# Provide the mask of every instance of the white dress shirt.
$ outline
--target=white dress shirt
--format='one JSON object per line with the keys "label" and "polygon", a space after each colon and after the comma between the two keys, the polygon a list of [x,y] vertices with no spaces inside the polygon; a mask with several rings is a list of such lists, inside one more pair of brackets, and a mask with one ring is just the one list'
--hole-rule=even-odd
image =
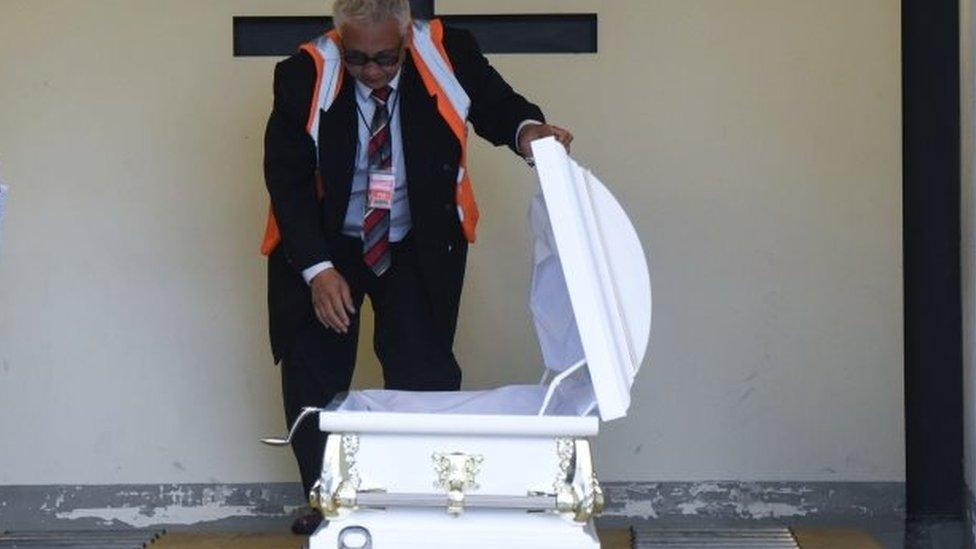
{"label": "white dress shirt", "polygon": [[[368,144],[370,137],[369,128],[376,110],[376,102],[371,99],[372,89],[356,80],[356,89],[359,146],[357,150],[356,165],[352,181],[348,208],[342,231],[345,235],[362,239],[362,228],[366,210],[366,202],[368,186]],[[387,84],[392,88],[386,107],[390,112],[389,121],[392,161],[395,178],[395,187],[390,213],[390,242],[397,242],[403,239],[411,228],[410,212],[400,126],[399,84],[400,72]]]}

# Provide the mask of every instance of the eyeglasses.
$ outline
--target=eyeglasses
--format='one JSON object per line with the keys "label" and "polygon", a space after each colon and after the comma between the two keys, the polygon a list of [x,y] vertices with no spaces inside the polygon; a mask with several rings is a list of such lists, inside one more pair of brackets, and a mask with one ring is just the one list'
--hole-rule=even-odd
{"label": "eyeglasses", "polygon": [[374,62],[378,65],[384,67],[390,67],[396,65],[399,61],[402,47],[402,43],[394,50],[388,50],[382,51],[371,57],[362,51],[354,50],[346,50],[342,55],[344,62],[353,66],[364,66],[370,62]]}

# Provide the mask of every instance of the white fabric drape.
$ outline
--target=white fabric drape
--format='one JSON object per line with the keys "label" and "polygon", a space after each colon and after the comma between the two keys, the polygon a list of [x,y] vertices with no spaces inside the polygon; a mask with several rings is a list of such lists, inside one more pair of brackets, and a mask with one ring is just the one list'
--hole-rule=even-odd
{"label": "white fabric drape", "polygon": [[[583,358],[583,349],[543,197],[540,192],[534,199],[530,208],[529,219],[534,238],[532,279],[529,300],[545,366],[555,372],[562,371]],[[353,391],[337,398],[332,408],[338,411],[424,413],[534,415],[538,413],[544,400],[547,389],[545,385],[511,385],[484,391],[425,392],[378,390]],[[582,369],[559,384],[546,410],[546,415],[581,415],[594,413],[595,396],[586,369]]]}

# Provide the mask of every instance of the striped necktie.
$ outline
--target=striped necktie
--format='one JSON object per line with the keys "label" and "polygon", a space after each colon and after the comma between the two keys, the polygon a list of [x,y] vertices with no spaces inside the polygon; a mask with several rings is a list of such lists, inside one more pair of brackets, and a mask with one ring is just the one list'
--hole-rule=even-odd
{"label": "striped necktie", "polygon": [[[391,256],[389,246],[390,210],[385,208],[371,208],[367,206],[363,223],[364,257],[365,263],[377,276],[381,276],[391,265]],[[390,170],[392,166],[392,158],[387,103],[392,89],[388,86],[373,91],[371,97],[375,104],[375,110],[370,127],[370,136],[368,146],[368,166],[370,170]]]}

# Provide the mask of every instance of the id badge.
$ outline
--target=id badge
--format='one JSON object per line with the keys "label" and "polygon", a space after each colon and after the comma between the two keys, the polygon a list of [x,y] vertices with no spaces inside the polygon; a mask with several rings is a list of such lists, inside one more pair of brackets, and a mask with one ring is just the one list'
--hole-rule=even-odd
{"label": "id badge", "polygon": [[391,171],[370,171],[368,177],[368,208],[373,209],[390,209],[392,203],[395,186],[395,174]]}

